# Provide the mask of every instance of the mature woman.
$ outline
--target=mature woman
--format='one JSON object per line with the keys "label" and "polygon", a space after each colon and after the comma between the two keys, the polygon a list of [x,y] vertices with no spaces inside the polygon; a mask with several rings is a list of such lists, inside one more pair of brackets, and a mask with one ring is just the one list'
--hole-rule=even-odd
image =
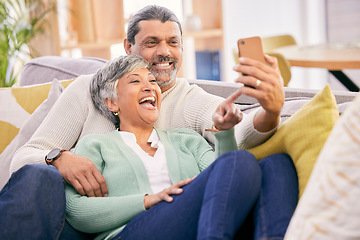
{"label": "mature woman", "polygon": [[92,160],[105,178],[109,193],[108,197],[92,197],[80,196],[71,185],[66,184],[67,219],[73,227],[84,232],[99,233],[96,239],[231,239],[255,205],[261,189],[261,170],[254,156],[244,150],[232,151],[237,149],[232,127],[241,120],[240,116],[234,120],[228,122],[229,129],[214,133],[216,140],[215,152],[200,135],[189,129],[158,130],[153,127],[158,117],[161,105],[161,93],[154,77],[148,69],[148,63],[139,56],[131,55],[121,57],[111,62],[95,74],[90,88],[95,106],[116,125],[117,130],[107,134],[94,134],[83,137],[76,147],[75,152]]}

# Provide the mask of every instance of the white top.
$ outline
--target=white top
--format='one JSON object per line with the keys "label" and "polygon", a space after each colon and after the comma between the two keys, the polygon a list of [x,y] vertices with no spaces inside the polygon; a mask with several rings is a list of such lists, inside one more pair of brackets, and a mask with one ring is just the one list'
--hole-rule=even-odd
{"label": "white top", "polygon": [[137,144],[135,135],[133,133],[122,131],[119,132],[126,145],[127,145],[136,153],[143,163],[145,167],[147,173],[151,188],[154,194],[159,192],[173,185],[170,177],[166,160],[166,156],[164,147],[160,140],[156,130],[153,130],[148,140],[153,148],[158,148],[154,156],[151,156],[146,152]]}
{"label": "white top", "polygon": [[[68,86],[54,105],[47,116],[27,144],[22,147],[14,154],[10,169],[11,173],[17,170],[26,164],[37,163],[45,164],[44,158],[51,149],[58,147],[68,149],[72,149],[75,145],[78,139],[88,134],[99,133],[106,133],[115,130],[115,126],[98,111],[93,104],[90,94],[89,88],[89,84],[92,79],[93,75],[80,75],[75,81]],[[155,127],[159,129],[182,128],[189,128],[194,130],[214,144],[214,136],[204,129],[212,127],[212,115],[215,111],[217,107],[224,99],[206,92],[201,88],[196,85],[191,85],[184,79],[177,79],[176,85],[162,94],[162,105],[158,121],[156,122]],[[266,133],[260,133],[254,128],[253,121],[255,115],[257,111],[255,110],[248,114],[243,114],[243,119],[235,128],[235,134],[237,142],[240,148],[250,148],[262,143],[272,135],[276,130],[276,128]]]}

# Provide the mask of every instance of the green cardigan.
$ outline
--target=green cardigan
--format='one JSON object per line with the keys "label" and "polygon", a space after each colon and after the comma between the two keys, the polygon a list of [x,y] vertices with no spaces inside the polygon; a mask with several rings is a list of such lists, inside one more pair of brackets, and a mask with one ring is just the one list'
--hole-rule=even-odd
{"label": "green cardigan", "polygon": [[[126,145],[120,135],[116,130],[107,134],[94,134],[88,135],[80,139],[75,149],[76,154],[89,158],[96,166],[105,178],[109,193],[108,197],[89,197],[79,195],[71,185],[65,183],[66,199],[66,218],[73,227],[81,231],[91,233],[101,233],[96,239],[102,239],[106,237],[113,237],[122,230],[129,221],[141,212],[145,211],[144,204],[144,194],[153,194],[148,179],[146,170],[141,160],[130,147]],[[195,176],[208,167],[217,157],[226,152],[237,149],[233,128],[228,130],[215,133],[216,140],[215,151],[206,141],[206,140],[193,130],[185,129],[175,129],[164,131],[156,130],[165,149],[166,159],[171,180],[174,184],[181,180]]]}

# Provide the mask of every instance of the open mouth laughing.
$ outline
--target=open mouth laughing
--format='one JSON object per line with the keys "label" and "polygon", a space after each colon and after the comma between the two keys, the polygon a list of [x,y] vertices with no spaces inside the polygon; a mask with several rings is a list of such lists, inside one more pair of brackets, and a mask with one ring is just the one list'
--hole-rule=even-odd
{"label": "open mouth laughing", "polygon": [[156,101],[155,97],[147,97],[140,99],[139,104],[141,105],[145,105],[146,107],[146,105],[151,107],[151,106],[156,108]]}

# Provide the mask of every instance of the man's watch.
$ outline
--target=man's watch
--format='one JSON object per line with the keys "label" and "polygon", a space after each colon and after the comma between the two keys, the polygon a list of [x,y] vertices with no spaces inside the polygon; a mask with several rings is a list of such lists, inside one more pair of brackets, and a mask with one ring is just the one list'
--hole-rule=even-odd
{"label": "man's watch", "polygon": [[56,148],[54,149],[53,149],[45,156],[45,160],[46,164],[50,164],[61,156],[62,152],[67,151],[66,149]]}

